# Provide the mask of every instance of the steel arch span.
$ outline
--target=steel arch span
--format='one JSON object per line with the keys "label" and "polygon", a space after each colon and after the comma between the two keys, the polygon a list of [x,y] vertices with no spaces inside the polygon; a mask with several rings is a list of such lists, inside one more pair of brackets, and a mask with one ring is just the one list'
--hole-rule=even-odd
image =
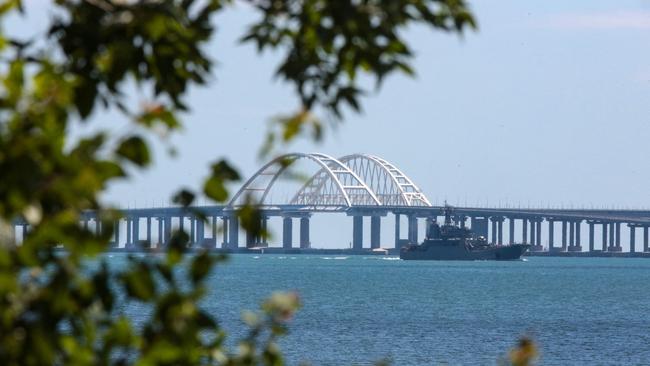
{"label": "steel arch span", "polygon": [[432,206],[427,198],[411,179],[394,165],[384,159],[373,155],[365,154],[352,154],[337,159],[345,164],[359,176],[371,188],[383,205],[394,206],[417,206],[428,207]]}
{"label": "steel arch span", "polygon": [[374,193],[358,175],[347,166],[331,156],[318,153],[290,153],[278,157],[266,164],[251,177],[233,197],[228,206],[232,207],[244,205],[246,199],[251,198],[255,204],[263,206],[267,204],[266,200],[271,189],[280,177],[291,165],[300,159],[310,160],[317,164],[320,168],[295,195],[289,204],[309,206],[322,208],[333,207],[350,207],[358,205],[370,206],[382,204]]}

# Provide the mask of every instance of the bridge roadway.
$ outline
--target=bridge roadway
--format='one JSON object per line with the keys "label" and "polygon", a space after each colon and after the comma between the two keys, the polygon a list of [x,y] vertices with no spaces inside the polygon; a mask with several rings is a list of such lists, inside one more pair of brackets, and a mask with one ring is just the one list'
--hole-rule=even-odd
{"label": "bridge roadway", "polygon": [[[531,251],[570,252],[622,252],[621,239],[621,224],[628,228],[629,252],[650,252],[648,240],[648,229],[650,225],[650,210],[577,210],[455,207],[454,220],[496,244],[507,244],[516,242],[533,244]],[[192,243],[197,246],[228,249],[269,247],[266,239],[246,234],[245,242],[240,244],[240,230],[235,208],[226,205],[220,206],[213,205],[190,208],[172,207],[129,209],[122,210],[123,218],[114,223],[115,230],[111,244],[113,248],[130,249],[136,246],[161,247],[168,241],[172,230],[176,228],[188,231]],[[381,239],[381,222],[389,213],[395,217],[395,234],[393,242],[389,247],[398,249],[405,244],[418,242],[419,220],[432,221],[442,220],[442,206],[418,207],[388,206],[356,206],[352,208],[342,206],[312,207],[288,204],[260,207],[262,229],[271,217],[282,217],[282,249],[311,248],[310,231],[310,220],[314,214],[339,213],[349,216],[353,219],[352,244],[354,250],[375,249],[387,241]],[[102,228],[94,212],[86,212],[81,224],[89,229],[98,231]],[[364,249],[363,234],[364,218],[370,218],[370,245]],[[294,220],[300,225],[300,236],[296,247],[292,237]],[[587,247],[583,248],[581,238],[583,223],[588,226]],[[25,236],[28,231],[28,223],[16,220],[15,225]],[[407,218],[406,237],[402,238],[401,215]],[[200,220],[193,212],[199,212],[206,216],[207,221]],[[637,248],[637,234],[641,235],[642,248]],[[595,227],[600,227],[601,237],[596,239]],[[504,231],[504,225],[508,228],[507,239]],[[559,235],[555,235],[556,228],[560,230]],[[559,236],[560,242],[554,243]]]}
{"label": "bridge roadway", "polygon": [[[273,243],[286,250],[295,248],[292,236],[294,220],[299,224],[298,248],[305,249],[311,248],[310,221],[314,214],[337,213],[352,217],[352,250],[357,251],[380,248],[381,244],[381,220],[389,214],[395,217],[394,241],[388,247],[399,250],[404,244],[419,242],[418,222],[423,220],[429,223],[440,219],[442,207],[432,205],[425,195],[411,179],[395,165],[380,157],[366,154],[352,154],[337,158],[320,153],[291,153],[276,158],[263,166],[246,181],[228,204],[221,206],[146,208],[122,210],[123,218],[114,223],[112,247],[129,249],[138,246],[162,247],[167,243],[174,228],[183,229],[188,228],[191,244],[206,247],[234,250],[240,248],[269,247],[267,239],[246,234],[245,244],[240,245],[238,209],[249,202],[255,202],[261,214],[261,228],[266,229],[270,217],[282,217],[282,243]],[[637,235],[641,235],[643,253],[650,252],[648,245],[648,229],[650,225],[650,210],[627,210],[455,207],[454,220],[495,244],[530,243],[532,252],[599,253],[621,253],[621,225],[628,232],[630,253],[637,253]],[[296,161],[305,161],[318,169],[294,194],[291,199],[274,202],[272,198],[278,182],[293,168]],[[99,232],[102,228],[95,212],[85,212],[81,223],[84,227]],[[17,239],[23,240],[29,231],[27,222],[18,220],[14,222]],[[370,218],[370,244],[364,249],[363,231],[364,218]],[[588,246],[583,248],[581,238],[583,223],[588,226]],[[406,234],[402,239],[401,215],[407,217]],[[208,220],[200,220],[194,212],[202,213]],[[504,222],[509,232],[504,235]],[[601,234],[597,241],[596,230]]]}

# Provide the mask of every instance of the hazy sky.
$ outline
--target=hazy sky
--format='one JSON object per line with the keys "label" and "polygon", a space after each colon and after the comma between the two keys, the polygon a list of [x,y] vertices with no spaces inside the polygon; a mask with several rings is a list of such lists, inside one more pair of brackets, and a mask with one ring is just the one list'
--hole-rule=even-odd
{"label": "hazy sky", "polygon": [[[406,34],[418,56],[415,60],[416,78],[391,77],[381,90],[364,99],[362,115],[347,113],[345,121],[334,130],[329,129],[325,143],[318,145],[303,140],[286,150],[324,152],[337,157],[357,151],[379,155],[403,168],[433,201],[500,204],[586,206],[650,206],[650,39],[650,1],[581,1],[567,2],[471,1],[481,29],[462,38],[421,28],[412,29]],[[131,183],[115,186],[107,197],[126,205],[143,205],[164,199],[180,184],[196,186],[211,160],[224,156],[235,162],[247,177],[262,163],[256,156],[269,119],[279,113],[294,111],[298,105],[290,87],[272,79],[278,58],[271,54],[258,55],[252,47],[238,45],[237,39],[252,17],[242,5],[215,19],[219,28],[209,52],[218,63],[214,79],[207,88],[193,90],[188,100],[193,112],[185,118],[187,130],[172,141],[180,156],[172,161],[163,153],[159,154],[154,168]]]}
{"label": "hazy sky", "polygon": [[[461,38],[419,27],[404,33],[416,52],[416,78],[397,76],[389,78],[379,92],[372,92],[363,101],[363,114],[346,113],[345,121],[335,129],[329,129],[324,143],[317,145],[303,140],[289,147],[288,151],[320,151],[337,157],[356,152],[376,154],[396,164],[415,181],[434,203],[447,199],[452,203],[491,205],[650,207],[650,22],[650,1],[470,1],[481,28]],[[208,51],[217,64],[214,78],[206,88],[194,88],[187,99],[193,111],[183,119],[187,129],[170,141],[180,154],[171,160],[162,145],[157,146],[155,167],[126,183],[112,186],[106,198],[123,206],[148,206],[164,202],[179,185],[198,188],[210,161],[227,156],[247,178],[263,163],[256,156],[270,118],[280,113],[294,111],[298,104],[290,87],[272,78],[279,57],[272,54],[258,55],[252,46],[240,46],[236,40],[254,17],[250,10],[240,4],[214,19],[219,29]],[[28,31],[48,13],[37,0],[28,3],[36,15],[29,21],[10,22],[10,31]],[[99,112],[92,119],[94,125],[128,128],[115,113]]]}

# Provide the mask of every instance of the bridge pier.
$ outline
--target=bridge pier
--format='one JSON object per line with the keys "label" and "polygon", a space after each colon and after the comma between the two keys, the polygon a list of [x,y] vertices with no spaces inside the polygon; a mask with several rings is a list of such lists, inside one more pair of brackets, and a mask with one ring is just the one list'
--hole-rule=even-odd
{"label": "bridge pier", "polygon": [[567,250],[567,221],[563,220],[562,223],[562,242],[561,240],[562,245],[561,250],[562,252],[566,252]]}
{"label": "bridge pier", "polygon": [[417,217],[414,215],[409,215],[408,218],[408,237],[409,243],[413,244],[417,244],[418,240],[418,234]]}
{"label": "bridge pier", "polygon": [[471,230],[479,236],[483,236],[487,241],[488,239],[488,221],[487,217],[479,217],[473,216],[472,215],[470,224],[471,226]]}
{"label": "bridge pier", "polygon": [[589,227],[589,252],[593,252],[594,250],[594,223],[590,221],[589,223],[588,221]]}
{"label": "bridge pier", "polygon": [[611,245],[609,249],[612,252],[621,252],[622,250],[620,243],[620,223],[616,222],[618,223],[612,223],[611,226],[611,234],[610,232]]}
{"label": "bridge pier", "polygon": [[630,250],[629,248],[630,253],[634,253],[636,251],[635,247],[636,233],[636,226],[635,226],[632,224],[628,224],[628,225],[630,232]]}
{"label": "bridge pier", "polygon": [[528,219],[524,218],[523,220],[522,218],[522,242],[523,244],[527,244],[528,242],[528,232],[527,234],[528,226]]}
{"label": "bridge pier", "polygon": [[228,218],[227,216],[223,216],[222,218],[221,216],[222,224],[222,242],[221,247],[224,248],[228,248],[229,236],[229,227],[228,222],[229,224]]}
{"label": "bridge pier", "polygon": [[239,246],[239,221],[237,216],[233,214],[233,215],[228,217],[228,227],[227,231],[228,235],[228,240],[227,247],[233,249],[237,249]]}
{"label": "bridge pier", "polygon": [[372,216],[371,217],[371,234],[370,232],[371,239],[371,248],[374,249],[380,248],[380,235],[381,217],[379,216],[374,215]]}
{"label": "bridge pier", "polygon": [[149,248],[153,248],[154,246],[152,238],[152,221],[150,216],[147,216],[146,219],[146,241]]}
{"label": "bridge pier", "polygon": [[157,248],[161,248],[162,247],[164,242],[163,231],[163,217],[158,216],[157,218],[156,216],[157,230],[157,242],[156,246]]}
{"label": "bridge pier", "polygon": [[557,250],[554,246],[554,220],[552,219],[547,219],[548,223],[548,237],[549,249],[548,247],[549,252],[553,252]]}
{"label": "bridge pier", "polygon": [[531,230],[531,238],[530,236],[531,251],[542,251],[543,247],[541,244],[541,237],[542,233],[541,228],[542,218],[530,218]]}
{"label": "bridge pier", "polygon": [[290,217],[284,217],[283,220],[283,248],[286,249],[291,249],[292,247],[292,236],[293,226],[292,228],[293,219]]}
{"label": "bridge pier", "polygon": [[648,252],[650,251],[649,244],[649,239],[648,226],[644,226],[643,229],[644,245],[643,250],[644,252]]}
{"label": "bridge pier", "polygon": [[493,245],[497,243],[497,221],[495,217],[490,217],[491,224],[492,228],[491,233],[491,239],[490,241]]}
{"label": "bridge pier", "polygon": [[[212,225],[211,229],[212,233],[212,247],[215,248],[217,247],[218,239],[218,225],[219,217],[215,215],[216,216],[212,216]],[[225,227],[222,229],[225,230]]]}
{"label": "bridge pier", "polygon": [[609,231],[609,240],[608,251],[614,251],[615,243],[615,225],[612,221],[611,223],[608,223],[609,227],[608,229]]}
{"label": "bridge pier", "polygon": [[195,216],[189,216],[190,225],[189,242],[189,246],[193,246],[197,243],[196,228],[197,224],[197,220]]}
{"label": "bridge pier", "polygon": [[127,217],[126,220],[126,239],[125,248],[132,248],[134,243],[133,242],[133,218],[131,217]]}
{"label": "bridge pier", "polygon": [[503,243],[503,223],[504,219],[503,217],[499,217],[497,223],[498,236],[497,237],[497,243],[498,245],[502,245]]}
{"label": "bridge pier", "polygon": [[205,222],[202,218],[198,218],[196,221],[196,239],[195,243],[202,248],[205,244]]}
{"label": "bridge pier", "polygon": [[608,223],[604,222],[602,224],[602,251],[605,252],[607,251],[608,247]]}
{"label": "bridge pier", "polygon": [[511,217],[509,217],[509,242],[510,244],[514,244],[515,242],[515,218]]}
{"label": "bridge pier", "polygon": [[395,246],[394,247],[399,250],[400,248],[401,250],[400,228],[400,221],[401,215],[398,213],[394,213],[395,217],[395,242]]}
{"label": "bridge pier", "polygon": [[582,251],[582,248],[580,244],[580,230],[581,228],[580,221],[571,221],[570,224],[570,229],[571,227],[570,233],[570,242],[571,244],[569,248],[569,251],[574,252],[578,252]]}
{"label": "bridge pier", "polygon": [[353,250],[363,250],[363,216],[359,215],[355,215],[353,218]]}
{"label": "bridge pier", "polygon": [[310,234],[309,217],[301,217],[300,222],[300,248],[305,249],[309,248],[311,247],[310,238]]}

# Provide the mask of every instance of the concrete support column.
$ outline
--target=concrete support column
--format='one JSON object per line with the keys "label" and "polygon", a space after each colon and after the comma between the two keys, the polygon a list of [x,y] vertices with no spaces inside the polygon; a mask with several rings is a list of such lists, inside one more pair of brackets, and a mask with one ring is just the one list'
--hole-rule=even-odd
{"label": "concrete support column", "polygon": [[502,245],[503,243],[503,223],[504,219],[501,217],[500,217],[497,223],[497,229],[498,233],[497,238],[497,244]]}
{"label": "concrete support column", "polygon": [[620,236],[621,236],[620,231],[621,225],[620,223],[616,223],[616,246],[620,252],[621,245]]}
{"label": "concrete support column", "polygon": [[635,241],[636,227],[632,225],[627,225],[629,226],[630,234],[630,252],[633,253],[636,251],[635,248]]}
{"label": "concrete support column", "polygon": [[196,243],[200,245],[202,245],[204,241],[205,237],[205,232],[204,234],[205,228],[205,222],[204,220],[200,218],[196,220]]}
{"label": "concrete support column", "polygon": [[363,249],[363,216],[353,216],[353,250],[359,250]]}
{"label": "concrete support column", "polygon": [[185,218],[182,216],[180,216],[179,219],[179,229],[180,231],[184,231],[184,224]]}
{"label": "concrete support column", "polygon": [[132,221],[133,228],[132,229],[132,244],[135,245],[139,245],[140,243],[140,232],[139,227],[140,217],[134,217]]}
{"label": "concrete support column", "polygon": [[527,242],[528,244],[528,233],[527,235],[528,220],[524,218],[523,220],[522,218],[522,243],[526,244]]}
{"label": "concrete support column", "polygon": [[114,242],[113,246],[116,248],[119,248],[120,242],[120,221],[119,219],[114,222]]}
{"label": "concrete support column", "polygon": [[246,230],[245,235],[246,244],[246,248],[251,248],[255,246],[257,241],[256,238],[257,235],[253,233],[248,230]]}
{"label": "concrete support column", "polygon": [[575,221],[571,222],[572,232],[573,241],[572,246],[568,250],[578,252],[582,251],[580,240],[581,220],[577,220],[579,221]]}
{"label": "concrete support column", "polygon": [[592,252],[594,251],[594,224],[593,222],[589,222],[589,251]]}
{"label": "concrete support column", "polygon": [[222,219],[222,226],[223,230],[222,235],[222,248],[226,248],[229,247],[229,220],[227,216],[223,216]]}
{"label": "concrete support column", "polygon": [[171,236],[172,228],[172,217],[167,215],[164,219],[164,226],[163,230],[164,230],[163,244],[168,244]]}
{"label": "concrete support column", "polygon": [[164,221],[162,217],[157,217],[158,233],[158,240],[157,247],[161,247],[162,246],[164,242],[164,238],[163,234],[164,230]]}
{"label": "concrete support column", "polygon": [[152,222],[151,217],[148,216],[146,219],[146,239],[150,247],[153,247],[152,232]]}
{"label": "concrete support column", "polygon": [[492,244],[496,244],[497,242],[497,220],[494,216],[490,218],[491,222],[491,242]]}
{"label": "concrete support column", "polygon": [[401,215],[397,213],[395,215],[395,248],[399,249],[400,247],[400,219]]}
{"label": "concrete support column", "polygon": [[374,249],[380,248],[380,233],[381,217],[379,216],[371,216],[371,248]]}
{"label": "concrete support column", "polygon": [[127,216],[126,221],[126,240],[125,247],[130,247],[133,245],[132,232],[132,218]]}
{"label": "concrete support column", "polygon": [[644,241],[643,239],[644,244],[644,248],[643,251],[646,252],[650,251],[649,244],[649,239],[648,226],[644,226],[643,229],[643,233]]}
{"label": "concrete support column", "polygon": [[509,242],[510,244],[514,244],[515,242],[514,231],[515,233],[515,219],[511,217],[509,219]]}
{"label": "concrete support column", "polygon": [[307,217],[302,217],[300,220],[300,248],[306,249],[311,247],[310,239],[310,235],[309,218]]}
{"label": "concrete support column", "polygon": [[293,230],[292,225],[293,219],[290,217],[284,217],[283,220],[283,248],[288,249],[292,248],[292,232]]}
{"label": "concrete support column", "polygon": [[413,215],[409,215],[411,216],[408,216],[409,226],[409,243],[414,244],[416,244],[418,240],[418,232],[417,219],[418,218]]}
{"label": "concrete support column", "polygon": [[548,237],[549,247],[549,251],[553,251],[555,249],[554,246],[554,221],[552,220],[548,220]]}
{"label": "concrete support column", "polygon": [[573,250],[572,249],[575,244],[575,240],[574,242],[575,236],[575,222],[569,222],[569,250]]}
{"label": "concrete support column", "polygon": [[263,246],[267,247],[268,245],[268,222],[269,218],[267,216],[263,216],[261,220],[261,230],[259,238],[258,238],[257,242]]}
{"label": "concrete support column", "polygon": [[536,224],[534,220],[532,219],[530,219],[530,243],[531,245],[535,245],[536,243]]}
{"label": "concrete support column", "polygon": [[542,232],[541,228],[542,220],[540,219],[538,219],[536,223],[536,246],[537,246],[539,250],[541,250],[542,244]]}
{"label": "concrete support column", "polygon": [[[217,242],[218,230],[218,218],[217,216],[213,216],[212,219],[212,224],[211,228],[212,234],[213,243],[214,247],[216,247],[218,240]],[[224,229],[225,231],[225,226]]]}
{"label": "concrete support column", "polygon": [[609,226],[609,245],[608,250],[613,251],[615,251],[615,225],[614,223],[610,223]]}
{"label": "concrete support column", "polygon": [[196,217],[192,216],[190,218],[190,233],[189,238],[190,245],[192,245],[196,243],[197,242],[196,231],[196,227],[197,221]]}
{"label": "concrete support column", "polygon": [[605,252],[607,251],[608,247],[608,240],[607,242],[608,234],[607,235],[608,224],[606,223],[602,223],[602,251]]}
{"label": "concrete support column", "polygon": [[562,221],[562,251],[567,251],[567,223],[566,221]]}
{"label": "concrete support column", "polygon": [[238,217],[233,215],[228,218],[228,238],[229,236],[228,244],[230,248],[235,249],[239,247],[239,230]]}

